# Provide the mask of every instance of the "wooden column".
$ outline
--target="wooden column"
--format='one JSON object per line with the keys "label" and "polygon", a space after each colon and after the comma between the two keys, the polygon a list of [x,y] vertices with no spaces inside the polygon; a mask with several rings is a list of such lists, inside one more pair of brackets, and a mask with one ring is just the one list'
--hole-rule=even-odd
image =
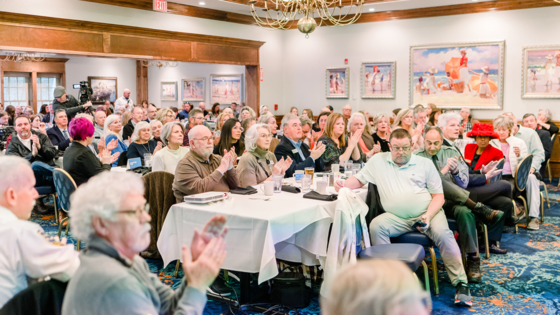
{"label": "wooden column", "polygon": [[141,61],[137,59],[136,64],[137,68],[136,89],[137,93],[136,98],[136,103],[140,105],[143,100],[149,100],[148,93],[148,67],[143,66]]}
{"label": "wooden column", "polygon": [[37,114],[39,110],[39,108],[37,108],[37,83],[37,71],[33,71],[31,74],[31,78],[32,94],[31,106],[35,113]]}
{"label": "wooden column", "polygon": [[252,108],[256,112],[258,117],[260,115],[259,111],[260,105],[259,107],[260,97],[260,79],[259,72],[260,74],[260,69],[258,65],[254,66],[246,65],[245,76],[246,85],[245,94],[245,101],[246,105]]}

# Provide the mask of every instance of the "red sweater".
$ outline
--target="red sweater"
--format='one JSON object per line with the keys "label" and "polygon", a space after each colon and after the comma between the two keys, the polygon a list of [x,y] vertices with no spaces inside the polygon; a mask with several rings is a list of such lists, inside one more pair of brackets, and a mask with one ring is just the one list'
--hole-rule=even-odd
{"label": "red sweater", "polygon": [[[496,148],[489,144],[484,150],[479,159],[474,169],[477,170],[481,169],[483,165],[486,165],[492,161],[498,161],[504,157],[503,152],[499,149]],[[465,148],[465,153],[464,157],[467,164],[471,165],[473,159],[477,150],[478,146],[477,144],[467,144]]]}

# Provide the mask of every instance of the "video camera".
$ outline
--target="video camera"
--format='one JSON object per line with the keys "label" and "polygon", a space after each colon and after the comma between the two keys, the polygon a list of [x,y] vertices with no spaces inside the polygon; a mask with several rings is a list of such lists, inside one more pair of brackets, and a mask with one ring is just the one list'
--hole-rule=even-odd
{"label": "video camera", "polygon": [[80,88],[78,96],[79,96],[79,102],[81,106],[89,101],[91,101],[91,96],[93,93],[93,92],[92,88],[88,86],[88,82],[86,81],[80,81]]}

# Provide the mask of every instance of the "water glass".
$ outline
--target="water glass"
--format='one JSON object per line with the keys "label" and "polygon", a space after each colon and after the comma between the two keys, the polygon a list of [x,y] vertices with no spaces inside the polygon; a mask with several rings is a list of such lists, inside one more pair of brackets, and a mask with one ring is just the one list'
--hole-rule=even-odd
{"label": "water glass", "polygon": [[351,161],[348,161],[344,162],[344,171],[345,175],[347,173],[345,172],[352,171],[353,167],[353,162]]}
{"label": "water glass", "polygon": [[354,163],[352,169],[353,175],[355,175],[359,173],[361,169],[361,163]]}
{"label": "water glass", "polygon": [[320,194],[326,194],[327,192],[326,193],[328,182],[323,179],[319,180],[319,179],[316,181],[317,189],[316,191]]}
{"label": "water glass", "polygon": [[305,174],[302,179],[302,192],[309,192],[311,189],[311,182],[312,176],[313,175]]}
{"label": "water glass", "polygon": [[295,181],[296,183],[301,184],[301,181],[304,174],[304,171],[302,170],[296,170],[294,174]]}
{"label": "water glass", "polygon": [[335,173],[340,172],[340,165],[338,164],[333,164],[332,163],[331,168],[332,173]]}
{"label": "water glass", "polygon": [[152,163],[152,154],[150,153],[145,153],[144,156],[144,163],[145,167],[151,167]]}
{"label": "water glass", "polygon": [[282,187],[283,175],[273,175],[272,178],[274,185],[274,193],[281,193],[282,189]]}

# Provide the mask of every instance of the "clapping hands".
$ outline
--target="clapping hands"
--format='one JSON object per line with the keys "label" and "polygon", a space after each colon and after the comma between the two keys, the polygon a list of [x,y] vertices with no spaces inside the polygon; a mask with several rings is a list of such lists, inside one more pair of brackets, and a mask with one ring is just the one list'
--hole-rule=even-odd
{"label": "clapping hands", "polygon": [[291,165],[293,161],[292,160],[289,156],[285,161],[283,157],[282,156],[282,159],[276,163],[273,167],[273,175],[284,175],[286,171]]}

